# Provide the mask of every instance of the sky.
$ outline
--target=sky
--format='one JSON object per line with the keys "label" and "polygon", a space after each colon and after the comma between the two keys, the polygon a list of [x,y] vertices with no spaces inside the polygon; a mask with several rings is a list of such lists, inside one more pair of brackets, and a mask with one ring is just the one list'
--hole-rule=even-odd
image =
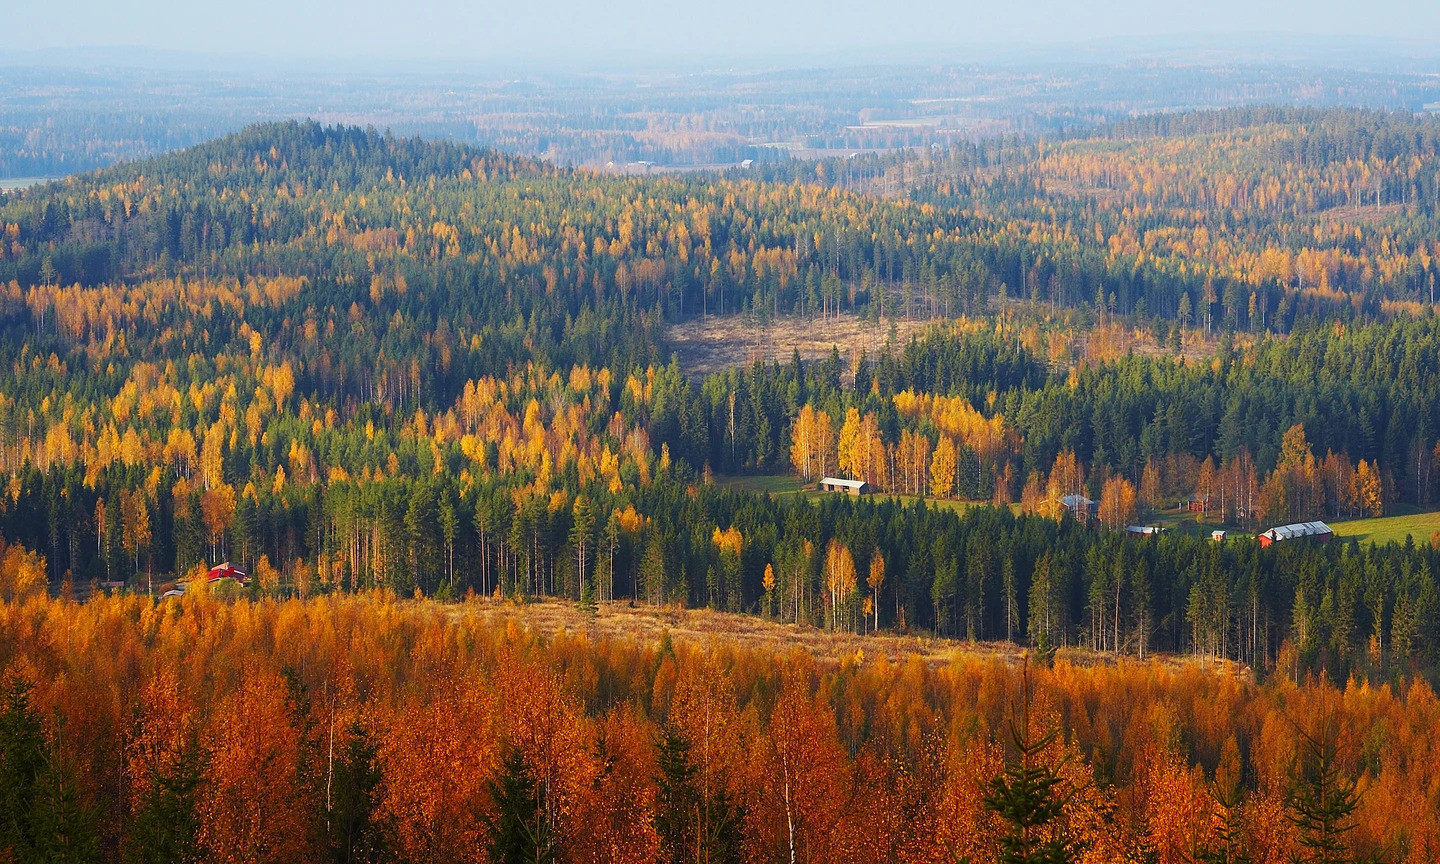
{"label": "sky", "polygon": [[1066,45],[1087,44],[1092,52],[1114,45],[1165,45],[1165,36],[1215,42],[1237,34],[1260,46],[1271,38],[1296,44],[1360,38],[1383,51],[1390,41],[1410,50],[1440,49],[1440,4],[1432,0],[1035,0],[717,0],[612,0],[604,3],[565,0],[243,0],[0,0],[0,52],[13,57],[63,50],[68,56],[98,47],[127,49],[117,54],[141,64],[148,58],[196,55],[344,63],[459,64],[487,67],[517,64],[558,69],[720,64],[759,60],[788,66],[820,61],[991,59],[1006,52],[1032,53]]}

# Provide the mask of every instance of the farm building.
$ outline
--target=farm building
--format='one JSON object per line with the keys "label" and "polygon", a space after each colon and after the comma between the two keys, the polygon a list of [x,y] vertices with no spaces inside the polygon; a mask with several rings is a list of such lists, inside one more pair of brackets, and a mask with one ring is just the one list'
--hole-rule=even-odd
{"label": "farm building", "polygon": [[825,491],[842,492],[852,495],[860,495],[869,494],[871,488],[865,481],[844,479],[831,477],[825,477],[820,482],[820,488]]}
{"label": "farm building", "polygon": [[1084,520],[1095,517],[1098,513],[1098,502],[1078,493],[1062,496],[1061,502],[1064,508],[1075,514],[1078,519]]}
{"label": "farm building", "polygon": [[1151,536],[1160,534],[1166,529],[1162,526],[1127,525],[1125,529],[1127,533],[1146,536]]}
{"label": "farm building", "polygon": [[207,581],[213,582],[226,578],[231,578],[243,584],[248,581],[248,573],[226,561],[209,569]]}
{"label": "farm building", "polygon": [[1334,532],[1325,522],[1314,521],[1274,527],[1260,534],[1258,539],[1262,549],[1282,540],[1303,539],[1319,542],[1326,542],[1332,538]]}

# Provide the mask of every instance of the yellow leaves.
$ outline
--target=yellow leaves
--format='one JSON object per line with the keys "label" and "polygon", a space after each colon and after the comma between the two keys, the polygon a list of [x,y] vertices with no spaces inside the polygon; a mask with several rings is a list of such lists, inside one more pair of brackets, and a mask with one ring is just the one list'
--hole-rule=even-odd
{"label": "yellow leaves", "polygon": [[632,536],[638,535],[644,529],[648,520],[636,510],[633,504],[628,504],[623,511],[617,511],[615,516],[621,531]]}
{"label": "yellow leaves", "polygon": [[147,500],[143,491],[138,490],[121,490],[122,542],[127,552],[134,556],[147,549],[151,539],[151,526]]}
{"label": "yellow leaves", "polygon": [[1361,508],[1372,517],[1382,516],[1384,512],[1384,498],[1382,481],[1376,466],[1361,459],[1357,465],[1354,478],[1355,498]]}
{"label": "yellow leaves", "polygon": [[123,437],[120,442],[119,457],[128,468],[141,464],[144,460],[143,446],[139,435],[133,427],[127,427]]}
{"label": "yellow leaves", "polygon": [[989,462],[996,459],[1013,444],[1014,434],[1006,425],[1003,415],[996,414],[988,419],[972,406],[967,398],[938,396],[906,390],[896,394],[892,399],[900,416],[916,421],[928,417],[945,436],[953,437],[975,452],[982,461]]}
{"label": "yellow leaves", "polygon": [[807,403],[801,409],[792,426],[791,432],[792,440],[790,451],[792,463],[806,481],[826,474],[832,460],[833,428],[828,414],[824,410],[817,411]]}
{"label": "yellow leaves", "polygon": [[933,496],[940,498],[948,497],[954,489],[958,465],[957,453],[953,439],[942,434],[935,448],[930,468],[930,491]]}
{"label": "yellow leaves", "polygon": [[200,467],[203,480],[207,487],[213,487],[223,483],[223,448],[226,436],[224,428],[218,420],[204,433],[200,456]]}
{"label": "yellow leaves", "polygon": [[288,361],[276,366],[266,366],[261,375],[261,380],[271,392],[277,408],[283,408],[287,400],[294,390],[295,383],[293,371]]}
{"label": "yellow leaves", "polygon": [[723,531],[716,526],[712,535],[712,542],[722,554],[730,554],[738,557],[741,553],[743,548],[743,538],[740,532],[733,526]]}
{"label": "yellow leaves", "polygon": [[1133,485],[1123,477],[1116,475],[1107,479],[1102,489],[1098,513],[1100,520],[1114,529],[1122,529],[1136,518],[1136,494]]}
{"label": "yellow leaves", "polygon": [[824,582],[832,615],[832,630],[838,626],[838,607],[853,595],[857,587],[857,576],[853,557],[848,547],[833,537],[826,546],[824,562]]}
{"label": "yellow leaves", "polygon": [[8,544],[0,537],[0,602],[22,602],[32,597],[44,595],[48,584],[46,561],[44,557],[28,550],[20,544]]}
{"label": "yellow leaves", "polygon": [[233,488],[227,484],[221,484],[206,491],[201,497],[201,511],[205,526],[209,531],[213,543],[228,529],[236,508],[236,496]]}
{"label": "yellow leaves", "polygon": [[1314,457],[1307,440],[1303,424],[1296,423],[1283,433],[1279,459],[1276,468],[1295,468],[1313,464]]}

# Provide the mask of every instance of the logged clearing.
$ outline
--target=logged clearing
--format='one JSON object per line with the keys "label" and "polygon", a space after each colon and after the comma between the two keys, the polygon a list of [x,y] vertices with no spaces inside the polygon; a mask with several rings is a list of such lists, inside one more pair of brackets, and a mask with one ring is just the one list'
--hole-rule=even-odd
{"label": "logged clearing", "polygon": [[[602,603],[594,614],[585,613],[572,603],[549,600],[520,604],[479,599],[449,607],[457,618],[473,615],[488,625],[506,626],[512,622],[529,632],[548,637],[564,633],[594,639],[626,639],[658,643],[667,635],[675,643],[686,643],[708,648],[724,645],[777,652],[802,651],[823,662],[836,663],[872,660],[882,656],[894,664],[913,657],[932,665],[944,665],[959,657],[991,658],[1018,664],[1027,649],[1010,642],[975,642],[924,635],[834,633],[806,625],[782,623],[756,615],[669,606],[631,605],[626,601]],[[1154,654],[1146,659],[1169,667],[1198,666],[1215,671],[1249,676],[1248,668],[1230,661],[1198,660],[1187,655]],[[1134,661],[1130,658],[1080,649],[1060,649],[1056,657],[1077,666],[1093,666]]]}
{"label": "logged clearing", "polygon": [[1434,511],[1348,521],[1330,524],[1337,538],[1382,544],[1390,542],[1404,543],[1407,536],[1412,536],[1417,545],[1423,545],[1429,542],[1432,534],[1440,529],[1440,511]]}
{"label": "logged clearing", "polygon": [[665,334],[668,347],[675,352],[683,369],[694,377],[727,370],[738,365],[748,366],[756,360],[786,362],[797,349],[805,362],[824,360],[835,347],[846,361],[847,373],[862,350],[876,357],[892,334],[899,345],[933,322],[890,320],[874,323],[854,315],[844,314],[825,320],[792,317],[777,318],[762,324],[742,315],[710,316],[672,325]]}
{"label": "logged clearing", "polygon": [[[779,475],[735,475],[714,478],[716,485],[730,490],[772,495],[799,495],[808,499],[818,499],[843,493],[822,491],[814,481],[806,485],[797,475],[783,474]],[[927,507],[950,509],[962,513],[970,508],[992,506],[991,502],[953,499],[941,499],[890,492],[876,492],[864,496],[867,501],[893,500],[905,504],[912,504],[923,500]],[[1019,504],[1010,505],[1012,513],[1019,514]]]}

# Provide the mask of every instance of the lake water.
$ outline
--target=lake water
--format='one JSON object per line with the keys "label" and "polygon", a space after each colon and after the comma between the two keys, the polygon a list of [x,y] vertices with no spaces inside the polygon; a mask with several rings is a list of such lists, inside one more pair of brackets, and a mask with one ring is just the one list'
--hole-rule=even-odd
{"label": "lake water", "polygon": [[44,183],[53,178],[0,178],[0,191],[6,192],[26,188]]}

